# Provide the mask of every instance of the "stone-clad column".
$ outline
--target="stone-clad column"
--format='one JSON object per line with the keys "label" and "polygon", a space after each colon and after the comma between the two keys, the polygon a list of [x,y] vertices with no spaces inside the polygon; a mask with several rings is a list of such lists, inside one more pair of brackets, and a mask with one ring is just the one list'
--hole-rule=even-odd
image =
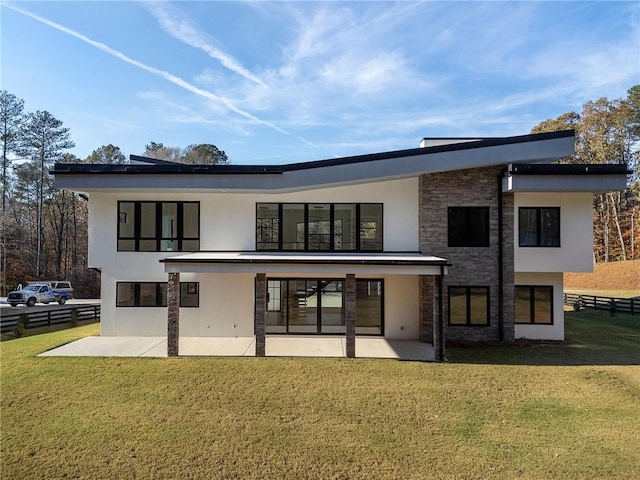
{"label": "stone-clad column", "polygon": [[419,337],[421,342],[432,343],[433,339],[434,326],[437,321],[437,317],[435,314],[435,298],[434,275],[419,275],[420,298],[420,312]]}
{"label": "stone-clad column", "polygon": [[345,284],[345,312],[346,334],[346,356],[349,358],[355,358],[355,348],[356,308],[356,282],[354,274],[347,274]]}
{"label": "stone-clad column", "polygon": [[167,297],[168,317],[168,331],[167,335],[168,357],[179,356],[179,316],[180,294],[180,273],[168,273]]}
{"label": "stone-clad column", "polygon": [[264,357],[266,349],[265,326],[265,320],[267,305],[267,288],[266,273],[259,273],[256,275],[255,288],[255,316],[254,320],[255,326],[256,350],[255,355],[258,357]]}

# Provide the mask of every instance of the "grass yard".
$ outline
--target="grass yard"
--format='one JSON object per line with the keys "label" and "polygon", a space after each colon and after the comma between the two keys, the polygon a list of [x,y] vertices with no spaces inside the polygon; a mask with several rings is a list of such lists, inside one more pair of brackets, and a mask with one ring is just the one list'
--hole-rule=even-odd
{"label": "grass yard", "polygon": [[638,478],[640,471],[640,319],[582,312],[567,314],[569,344],[450,349],[448,364],[349,359],[219,358],[96,358],[34,357],[42,351],[83,336],[98,334],[98,324],[5,342],[1,342],[1,475],[3,479],[57,478],[114,478],[165,479],[172,478],[409,479],[413,478],[490,479],[619,479]]}

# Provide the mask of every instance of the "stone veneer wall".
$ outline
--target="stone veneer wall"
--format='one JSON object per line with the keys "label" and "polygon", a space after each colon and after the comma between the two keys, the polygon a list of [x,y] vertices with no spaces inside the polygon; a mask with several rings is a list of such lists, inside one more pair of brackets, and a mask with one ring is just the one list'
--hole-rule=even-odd
{"label": "stone veneer wall", "polygon": [[[420,177],[419,193],[420,197],[420,249],[423,253],[444,257],[452,264],[443,280],[443,313],[445,325],[445,338],[450,341],[495,341],[499,339],[499,251],[498,234],[499,230],[498,179],[502,167],[498,166],[425,174]],[[490,247],[448,247],[448,209],[449,207],[488,206],[490,210]],[[464,326],[452,326],[448,324],[448,286],[489,286],[489,326],[468,327]],[[504,194],[503,199],[503,285],[504,341],[512,341],[514,336],[513,312],[514,280],[513,221],[513,194]],[[433,289],[425,284],[427,291],[421,292],[424,297],[432,296]],[[427,319],[423,319],[423,333],[430,333]]]}

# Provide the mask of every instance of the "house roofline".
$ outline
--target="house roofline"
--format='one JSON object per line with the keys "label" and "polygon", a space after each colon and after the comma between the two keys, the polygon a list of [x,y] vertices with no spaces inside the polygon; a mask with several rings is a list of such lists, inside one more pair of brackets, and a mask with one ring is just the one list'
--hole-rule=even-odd
{"label": "house roofline", "polygon": [[74,164],[56,163],[50,173],[54,175],[64,175],[84,173],[113,175],[118,174],[182,174],[249,175],[263,174],[278,175],[288,171],[295,171],[379,161],[423,155],[466,150],[515,144],[519,144],[571,137],[575,135],[574,130],[561,131],[506,137],[494,137],[458,143],[351,156],[329,159],[277,165],[190,165],[164,161],[136,155],[130,155],[131,160],[137,164]]}

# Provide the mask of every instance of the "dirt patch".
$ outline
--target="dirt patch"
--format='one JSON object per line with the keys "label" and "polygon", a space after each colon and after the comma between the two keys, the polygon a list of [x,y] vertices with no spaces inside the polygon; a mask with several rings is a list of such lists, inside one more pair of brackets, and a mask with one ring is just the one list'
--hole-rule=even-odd
{"label": "dirt patch", "polygon": [[594,272],[590,273],[564,273],[564,289],[571,289],[619,290],[631,290],[640,289],[640,260],[632,260],[630,261],[624,261],[596,264]]}

